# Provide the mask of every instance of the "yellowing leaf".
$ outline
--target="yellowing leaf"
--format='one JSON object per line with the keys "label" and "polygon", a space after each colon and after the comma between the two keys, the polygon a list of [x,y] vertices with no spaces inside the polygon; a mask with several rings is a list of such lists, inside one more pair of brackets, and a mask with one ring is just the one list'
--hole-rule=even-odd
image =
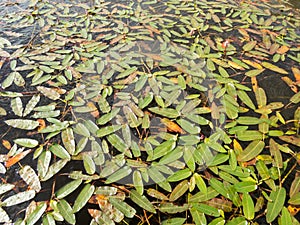
{"label": "yellowing leaf", "polygon": [[281,74],[287,74],[289,73],[285,70],[281,68],[280,68],[277,66],[267,62],[262,62],[262,66],[264,66],[266,68],[275,72],[277,72]]}

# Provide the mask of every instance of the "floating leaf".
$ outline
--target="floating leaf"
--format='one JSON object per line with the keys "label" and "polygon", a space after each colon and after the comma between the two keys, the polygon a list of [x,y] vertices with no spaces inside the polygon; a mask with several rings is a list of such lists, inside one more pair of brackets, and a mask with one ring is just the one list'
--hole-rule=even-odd
{"label": "floating leaf", "polygon": [[20,117],[22,117],[23,113],[23,105],[20,97],[17,97],[11,100],[11,107],[13,111],[15,114],[16,115]]}
{"label": "floating leaf", "polygon": [[39,202],[37,206],[33,211],[33,212],[29,214],[29,215],[26,219],[26,225],[34,225],[41,217],[46,210],[47,206],[47,203],[45,202]]}
{"label": "floating leaf", "polygon": [[176,118],[181,115],[180,114],[178,110],[170,108],[166,108],[152,107],[153,108],[148,108],[149,111],[150,109],[150,111],[159,115],[161,115],[168,118]]}
{"label": "floating leaf", "polygon": [[185,180],[181,182],[173,189],[173,190],[170,195],[169,198],[170,201],[175,201],[179,198],[187,191],[189,187],[188,182],[189,181]]}
{"label": "floating leaf", "polygon": [[62,159],[66,159],[70,160],[71,158],[67,150],[60,145],[58,144],[54,144],[50,146],[49,150],[54,154],[60,158]]}
{"label": "floating leaf", "polygon": [[106,184],[113,183],[122,179],[128,176],[132,171],[132,169],[128,166],[126,166],[122,168],[115,172],[107,178],[106,182],[105,182]]}
{"label": "floating leaf", "polygon": [[36,106],[40,100],[40,95],[33,95],[32,97],[27,104],[24,110],[23,115],[24,117],[30,113]]}
{"label": "floating leaf", "polygon": [[262,62],[262,66],[264,66],[266,68],[275,72],[277,72],[281,74],[287,74],[289,73],[285,70],[281,68],[280,68],[277,66],[267,62]]}
{"label": "floating leaf", "polygon": [[60,96],[59,92],[52,88],[49,88],[41,86],[37,86],[37,90],[41,92],[41,93],[47,97],[52,100],[57,100],[61,97]]}
{"label": "floating leaf", "polygon": [[14,195],[9,197],[3,201],[3,203],[6,207],[16,205],[30,200],[35,197],[35,191],[33,190],[26,190],[28,191],[20,192]]}
{"label": "floating leaf", "polygon": [[49,167],[47,172],[44,177],[41,178],[41,181],[45,181],[49,179],[55,175],[66,165],[69,160],[67,159],[64,159],[60,160],[54,163]]}
{"label": "floating leaf", "polygon": [[96,187],[90,184],[86,184],[79,194],[75,200],[73,207],[73,213],[75,213],[77,212],[84,207],[92,195],[93,195],[95,188]]}
{"label": "floating leaf", "polygon": [[253,141],[248,145],[244,151],[243,151],[237,156],[237,160],[240,161],[248,161],[254,158],[258,155],[260,154],[260,153],[263,149],[265,145],[264,141],[256,140],[254,141]]}
{"label": "floating leaf", "polygon": [[39,122],[37,121],[30,120],[26,119],[12,119],[4,121],[7,125],[12,126],[12,127],[24,130],[32,130],[38,127],[39,126]]}
{"label": "floating leaf", "polygon": [[4,209],[0,208],[0,223],[8,223],[12,221],[10,219],[9,216]]}
{"label": "floating leaf", "polygon": [[109,197],[109,202],[117,209],[121,212],[127,217],[129,218],[133,218],[135,216],[136,212],[136,210],[125,202],[122,201],[114,197]]}
{"label": "floating leaf", "polygon": [[173,219],[168,219],[161,222],[161,225],[183,225],[186,220],[186,218],[171,218]]}
{"label": "floating leaf", "polygon": [[267,222],[270,223],[276,219],[283,207],[285,201],[286,195],[286,190],[282,187],[280,188],[279,188],[275,191],[273,190],[270,195],[270,197],[271,201],[268,201],[267,205],[267,209],[266,218]]}
{"label": "floating leaf", "polygon": [[68,128],[64,130],[63,130],[61,134],[61,137],[64,145],[69,154],[74,154],[75,150],[75,140],[73,132],[73,129],[69,128]]}
{"label": "floating leaf", "polygon": [[73,224],[77,223],[76,222],[76,219],[71,207],[67,201],[63,199],[62,199],[58,202],[57,207],[60,213],[68,223]]}
{"label": "floating leaf", "polygon": [[81,178],[76,180],[72,181],[68,183],[59,189],[56,193],[56,197],[59,199],[61,199],[65,197],[74,191],[79,187],[82,182]]}
{"label": "floating leaf", "polygon": [[154,207],[150,201],[143,195],[141,195],[135,190],[131,190],[130,193],[130,199],[134,202],[139,206],[144,209],[152,213],[156,213],[156,211]]}
{"label": "floating leaf", "polygon": [[26,165],[19,171],[19,173],[21,177],[31,189],[35,190],[38,193],[41,189],[41,185],[38,177],[35,172],[30,166]]}

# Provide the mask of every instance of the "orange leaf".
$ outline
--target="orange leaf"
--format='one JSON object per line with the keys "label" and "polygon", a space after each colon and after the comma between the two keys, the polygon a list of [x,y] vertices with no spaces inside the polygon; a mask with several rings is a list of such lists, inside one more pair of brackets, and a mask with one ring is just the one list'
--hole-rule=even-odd
{"label": "orange leaf", "polygon": [[38,131],[39,131],[45,128],[46,126],[45,120],[43,119],[37,119],[37,120],[39,123]]}
{"label": "orange leaf", "polygon": [[5,163],[5,165],[7,168],[12,166],[13,165],[17,163],[21,160],[28,154],[32,151],[31,149],[29,150],[27,150],[20,153],[8,159]]}
{"label": "orange leaf", "polygon": [[279,54],[283,54],[287,52],[290,48],[287,46],[281,46],[276,52]]}
{"label": "orange leaf", "polygon": [[173,132],[174,132],[178,133],[183,134],[185,133],[179,125],[172,121],[166,118],[162,118],[164,119],[161,119],[161,122],[167,127],[168,131]]}
{"label": "orange leaf", "polygon": [[296,67],[292,67],[292,71],[297,83],[300,83],[300,70]]}
{"label": "orange leaf", "polygon": [[292,216],[295,216],[300,210],[300,208],[295,206],[289,205],[288,208],[288,210]]}
{"label": "orange leaf", "polygon": [[3,139],[2,141],[2,145],[7,149],[10,150],[11,149],[11,145],[9,141]]}

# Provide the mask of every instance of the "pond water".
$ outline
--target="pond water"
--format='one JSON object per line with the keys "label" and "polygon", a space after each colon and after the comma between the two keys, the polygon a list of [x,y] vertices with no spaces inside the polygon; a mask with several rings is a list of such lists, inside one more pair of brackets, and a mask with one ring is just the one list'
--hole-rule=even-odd
{"label": "pond water", "polygon": [[[189,223],[203,221],[211,222],[216,218],[232,224],[248,220],[259,224],[276,223],[284,218],[297,224],[290,207],[298,210],[297,196],[290,187],[299,185],[299,139],[298,134],[299,122],[300,37],[299,1],[222,1],[125,1],[109,2],[93,0],[63,1],[14,0],[0,2],[0,112],[0,135],[2,142],[0,149],[1,188],[0,220],[6,224],[34,223],[30,212],[37,217],[38,224],[59,224],[99,224],[105,220],[110,224],[167,224],[185,219]],[[270,198],[277,194],[282,199],[283,189],[288,191],[285,205],[277,202],[281,210],[270,215],[271,207],[266,198],[271,193]],[[247,211],[248,204],[240,196],[256,205],[254,219],[254,210]],[[207,199],[198,194],[208,189],[213,197]],[[30,179],[21,172],[25,166],[31,173]],[[24,193],[25,202],[18,198],[17,193]],[[205,199],[195,205],[190,199]],[[242,190],[245,181],[249,191]],[[66,190],[60,188],[73,182]],[[222,183],[220,192],[215,188]],[[202,207],[211,207],[206,212]]]}

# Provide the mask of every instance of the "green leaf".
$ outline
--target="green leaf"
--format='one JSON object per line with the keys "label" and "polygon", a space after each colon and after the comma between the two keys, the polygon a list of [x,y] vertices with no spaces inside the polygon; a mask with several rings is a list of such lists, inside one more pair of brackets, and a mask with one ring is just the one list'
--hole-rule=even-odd
{"label": "green leaf", "polygon": [[259,140],[254,140],[256,141],[252,141],[237,157],[237,160],[240,161],[248,161],[254,158],[258,155],[260,154],[260,153],[264,148],[265,144],[264,142]]}
{"label": "green leaf", "polygon": [[77,212],[84,207],[93,194],[96,187],[90,184],[86,184],[79,194],[75,200],[73,207],[73,213],[75,213]]}
{"label": "green leaf", "polygon": [[66,129],[62,131],[61,135],[62,141],[65,147],[69,154],[74,154],[75,150],[75,140],[73,132],[74,131],[70,128],[66,128]]}
{"label": "green leaf", "polygon": [[251,220],[253,219],[255,214],[254,207],[254,203],[250,195],[248,194],[250,193],[244,193],[242,199],[243,212],[246,219]]}
{"label": "green leaf", "polygon": [[124,166],[124,167],[118,170],[108,177],[105,183],[108,184],[116,182],[126,177],[130,174],[131,174],[132,170],[129,166]]}
{"label": "green leaf", "polygon": [[289,199],[288,203],[294,205],[300,205],[300,192],[299,192],[295,194]]}
{"label": "green leaf", "polygon": [[141,195],[135,190],[131,190],[130,193],[130,199],[134,202],[139,206],[144,209],[152,213],[156,213],[156,211],[154,207],[150,201],[143,195]]}
{"label": "green leaf", "polygon": [[26,225],[34,225],[41,217],[46,210],[47,208],[47,202],[39,202],[37,206],[29,215],[26,219]]}
{"label": "green leaf", "polygon": [[91,174],[90,175],[94,174],[96,170],[96,166],[94,161],[91,155],[87,153],[85,153],[87,154],[83,153],[83,157],[82,157],[85,170],[86,170],[87,174]]}
{"label": "green leaf", "polygon": [[169,198],[170,201],[174,201],[181,197],[181,196],[185,194],[185,192],[189,189],[188,180],[183,180],[185,181],[180,182],[173,190],[170,195]]}
{"label": "green leaf", "polygon": [[236,217],[234,218],[225,224],[228,225],[247,225],[250,223],[243,217]]}
{"label": "green leaf", "polygon": [[293,95],[290,99],[290,103],[291,102],[295,104],[299,103],[300,101],[300,92],[297,92],[297,93]]}
{"label": "green leaf", "polygon": [[184,168],[186,169],[179,170],[174,173],[167,178],[168,181],[170,182],[174,182],[182,180],[187,178],[192,175],[192,171],[188,168]]}
{"label": "green leaf", "polygon": [[122,125],[110,125],[112,126],[107,126],[99,129],[96,133],[97,136],[99,137],[103,137],[116,132],[117,131],[122,128]]}
{"label": "green leaf", "polygon": [[256,108],[251,99],[245,91],[239,90],[237,92],[238,96],[241,100],[242,102],[246,104],[249,108],[254,110]]}
{"label": "green leaf", "polygon": [[159,207],[159,210],[164,213],[175,214],[187,211],[189,209],[189,205],[187,204],[182,205],[178,205],[171,203],[161,203]]}
{"label": "green leaf", "polygon": [[135,170],[133,173],[133,182],[134,186],[138,193],[142,195],[144,191],[144,186],[141,173],[139,172],[141,171]]}
{"label": "green leaf", "polygon": [[285,200],[286,196],[286,192],[285,188],[281,187],[276,190],[271,192],[270,197],[271,201],[268,201],[267,205],[267,209],[266,218],[267,222],[270,223],[276,219],[283,207]]}
{"label": "green leaf", "polygon": [[24,130],[32,130],[38,127],[39,126],[39,122],[37,121],[30,120],[26,119],[12,119],[4,121],[7,125],[12,126],[12,127]]}
{"label": "green leaf", "polygon": [[168,219],[161,222],[161,225],[183,225],[186,220],[186,218],[171,218],[173,219]]}
{"label": "green leaf", "polygon": [[136,212],[136,210],[125,202],[124,202],[119,199],[115,197],[109,197],[109,202],[117,209],[121,212],[127,217],[129,218],[133,218],[135,216]]}
{"label": "green leaf", "polygon": [[242,47],[244,51],[250,51],[256,46],[257,42],[258,41],[250,41],[248,42]]}
{"label": "green leaf", "polygon": [[148,110],[159,115],[169,118],[178,118],[176,117],[180,116],[180,112],[175,109],[170,108],[166,108],[152,107],[153,108],[148,108]]}
{"label": "green leaf", "polygon": [[16,138],[18,139],[14,139],[14,142],[19,145],[25,147],[29,148],[33,148],[39,145],[39,142],[36,140],[28,138]]}
{"label": "green leaf", "polygon": [[42,220],[42,224],[45,225],[55,225],[55,221],[52,215],[48,213],[49,214],[44,215]]}
{"label": "green leaf", "polygon": [[265,137],[264,136],[261,132],[254,130],[244,130],[242,131],[238,131],[237,134],[237,138],[242,141],[246,141],[261,140]]}
{"label": "green leaf", "polygon": [[[217,191],[213,188],[212,187],[208,187],[207,190],[207,192],[199,192],[194,195],[193,195],[189,198],[189,202],[194,203],[207,201],[215,197],[219,194],[218,191]],[[217,186],[216,184],[215,186]]]}
{"label": "green leaf", "polygon": [[193,207],[189,209],[190,212],[192,216],[193,220],[195,223],[195,225],[198,225],[207,224],[206,218],[204,213],[200,211]]}
{"label": "green leaf", "polygon": [[72,208],[66,200],[62,199],[58,202],[57,207],[59,211],[59,212],[67,222],[71,224],[75,224],[76,223],[76,219],[74,213],[72,212]]}
{"label": "green leaf", "polygon": [[256,125],[262,123],[262,120],[258,118],[254,117],[246,116],[241,116],[236,120],[239,124],[246,125]]}
{"label": "green leaf", "polygon": [[49,179],[55,175],[66,165],[69,160],[67,159],[63,159],[55,162],[49,167],[47,172],[45,176],[41,178],[41,181],[45,181]]}
{"label": "green leaf", "polygon": [[284,225],[288,225],[293,224],[292,218],[290,213],[286,207],[283,207],[282,210],[280,219],[281,223],[279,224]]}
{"label": "green leaf", "polygon": [[169,140],[168,140],[162,143],[153,150],[153,155],[148,157],[147,161],[154,160],[166,155],[167,154],[173,150],[176,146],[176,144],[175,140],[171,140],[173,139]]}
{"label": "green leaf", "polygon": [[213,216],[216,217],[220,216],[220,210],[211,206],[210,206],[206,204],[200,203],[196,203],[194,204],[193,202],[192,207],[193,208],[194,208],[203,213],[207,215]]}
{"label": "green leaf", "polygon": [[266,68],[275,72],[277,72],[281,74],[287,74],[289,73],[285,70],[281,68],[279,68],[279,67],[268,62],[262,62],[262,66],[264,66]]}
{"label": "green leaf", "polygon": [[56,144],[51,145],[49,149],[51,152],[57,156],[62,159],[66,159],[70,160],[71,158],[68,152],[65,148],[60,145],[55,143]]}
{"label": "green leaf", "polygon": [[78,188],[82,182],[82,179],[78,179],[74,180],[66,184],[62,187],[55,193],[56,197],[56,198],[61,199],[67,196]]}
{"label": "green leaf", "polygon": [[35,197],[35,191],[33,190],[27,190],[29,191],[20,192],[7,198],[3,201],[2,201],[3,203],[6,207],[16,205],[30,200]]}
{"label": "green leaf", "polygon": [[208,224],[210,225],[224,225],[226,221],[221,217],[217,218],[213,220]]}
{"label": "green leaf", "polygon": [[228,198],[229,194],[228,190],[225,187],[223,183],[219,181],[215,178],[211,178],[209,182],[212,188],[216,190],[214,191],[216,191],[222,195],[226,198]]}

